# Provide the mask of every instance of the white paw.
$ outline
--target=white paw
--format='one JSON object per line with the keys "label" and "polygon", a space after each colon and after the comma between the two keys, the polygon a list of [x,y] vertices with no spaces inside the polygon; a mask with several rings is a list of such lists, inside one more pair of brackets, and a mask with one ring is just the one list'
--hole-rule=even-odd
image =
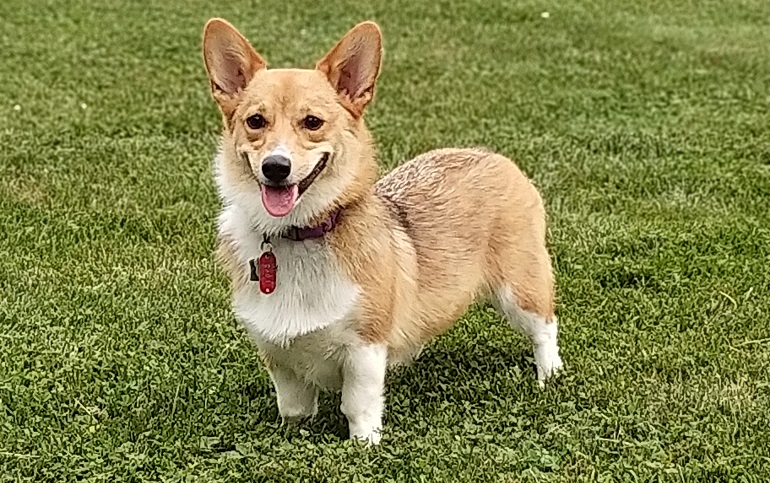
{"label": "white paw", "polygon": [[317,405],[314,401],[313,403],[305,406],[299,404],[290,406],[285,405],[279,405],[279,413],[284,424],[295,424],[307,419],[314,417],[317,413]]}
{"label": "white paw", "polygon": [[350,439],[355,440],[368,445],[376,445],[380,443],[382,431],[381,428],[376,428],[369,430],[358,429],[350,428]]}
{"label": "white paw", "polygon": [[544,387],[546,380],[557,375],[563,368],[563,363],[559,355],[559,349],[557,344],[554,342],[541,345],[535,348],[535,360],[537,368],[537,378],[539,386]]}
{"label": "white paw", "polygon": [[283,424],[290,425],[295,425],[300,423],[306,419],[310,419],[316,414],[296,414],[294,415],[290,415],[282,416],[282,420]]}

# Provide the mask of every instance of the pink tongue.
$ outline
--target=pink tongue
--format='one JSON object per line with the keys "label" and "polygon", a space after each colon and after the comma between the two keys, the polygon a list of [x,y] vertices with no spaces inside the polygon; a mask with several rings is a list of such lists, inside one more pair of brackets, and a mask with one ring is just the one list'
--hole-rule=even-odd
{"label": "pink tongue", "polygon": [[274,187],[262,185],[261,190],[261,194],[263,205],[270,215],[277,217],[282,217],[287,215],[293,208],[296,202],[298,195],[298,189],[297,185],[293,185],[286,187]]}

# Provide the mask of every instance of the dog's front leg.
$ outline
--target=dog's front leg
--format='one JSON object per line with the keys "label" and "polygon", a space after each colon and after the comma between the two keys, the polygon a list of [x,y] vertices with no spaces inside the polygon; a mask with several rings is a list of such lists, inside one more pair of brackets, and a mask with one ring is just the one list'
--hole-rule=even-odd
{"label": "dog's front leg", "polygon": [[349,425],[349,431],[351,439],[359,439],[372,444],[378,444],[381,438],[382,420],[384,405],[384,382],[387,363],[387,347],[380,344],[349,346],[344,362],[342,374],[343,378],[341,405],[341,410],[347,418]]}
{"label": "dog's front leg", "polygon": [[301,379],[290,369],[277,365],[273,365],[269,370],[270,375],[275,387],[279,412],[284,422],[289,423],[295,423],[305,418],[314,416],[317,412],[317,402],[319,390],[316,386]]}

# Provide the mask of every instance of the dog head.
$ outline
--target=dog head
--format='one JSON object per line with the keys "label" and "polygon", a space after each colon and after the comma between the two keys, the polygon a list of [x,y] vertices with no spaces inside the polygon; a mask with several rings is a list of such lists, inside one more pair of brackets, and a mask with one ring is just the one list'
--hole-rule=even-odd
{"label": "dog head", "polygon": [[222,149],[217,165],[220,189],[227,202],[241,205],[264,231],[277,231],[288,225],[305,225],[334,208],[361,196],[373,183],[376,171],[371,138],[363,123],[363,111],[373,98],[382,58],[382,42],[379,27],[371,22],[361,23],[352,29],[319,61],[314,69],[268,69],[264,59],[232,25],[222,19],[211,19],[204,28],[203,54],[212,94],[219,106],[224,122]]}

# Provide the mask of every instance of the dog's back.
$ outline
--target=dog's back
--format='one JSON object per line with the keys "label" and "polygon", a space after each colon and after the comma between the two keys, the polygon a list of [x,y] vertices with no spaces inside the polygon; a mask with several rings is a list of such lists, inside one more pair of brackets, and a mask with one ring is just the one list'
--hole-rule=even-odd
{"label": "dog's back", "polygon": [[424,340],[447,329],[478,296],[488,294],[498,299],[510,291],[523,309],[535,313],[548,320],[553,319],[553,284],[548,253],[545,249],[545,216],[541,199],[533,185],[509,159],[484,149],[441,149],[425,153],[395,169],[376,184],[375,191],[388,205],[413,244],[417,261],[417,317],[395,324],[410,324],[394,331],[394,338],[401,333],[413,333],[416,328],[422,333],[415,339]]}

